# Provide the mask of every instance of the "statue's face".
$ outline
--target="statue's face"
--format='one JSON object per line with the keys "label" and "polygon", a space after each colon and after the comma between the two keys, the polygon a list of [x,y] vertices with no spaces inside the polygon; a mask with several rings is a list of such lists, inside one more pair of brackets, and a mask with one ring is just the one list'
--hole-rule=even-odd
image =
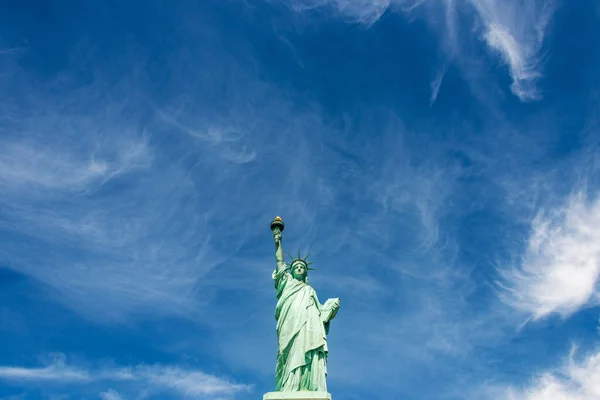
{"label": "statue's face", "polygon": [[306,267],[303,263],[299,262],[296,262],[291,269],[292,276],[296,279],[302,281],[304,281],[306,276]]}

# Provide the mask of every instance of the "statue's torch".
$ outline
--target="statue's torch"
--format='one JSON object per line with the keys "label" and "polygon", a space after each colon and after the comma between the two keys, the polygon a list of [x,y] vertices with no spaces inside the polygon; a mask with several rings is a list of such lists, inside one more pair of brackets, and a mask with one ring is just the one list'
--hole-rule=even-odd
{"label": "statue's torch", "polygon": [[282,217],[277,216],[271,223],[270,228],[274,235],[279,234],[284,230],[284,224],[281,218]]}
{"label": "statue's torch", "polygon": [[281,234],[284,229],[284,224],[281,217],[277,216],[271,223],[270,227],[272,232],[273,232],[273,236],[275,244],[275,256],[277,261],[278,269],[285,268],[284,256],[281,242],[282,236]]}

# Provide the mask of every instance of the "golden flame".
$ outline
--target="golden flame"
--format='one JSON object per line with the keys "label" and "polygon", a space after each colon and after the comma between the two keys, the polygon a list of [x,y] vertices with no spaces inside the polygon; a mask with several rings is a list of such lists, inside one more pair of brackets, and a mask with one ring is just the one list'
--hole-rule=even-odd
{"label": "golden flame", "polygon": [[282,218],[278,216],[273,220],[278,221],[282,221]]}

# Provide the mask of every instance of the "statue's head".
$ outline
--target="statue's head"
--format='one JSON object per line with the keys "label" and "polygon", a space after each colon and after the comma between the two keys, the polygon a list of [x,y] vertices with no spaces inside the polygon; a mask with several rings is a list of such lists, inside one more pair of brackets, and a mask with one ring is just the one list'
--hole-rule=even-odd
{"label": "statue's head", "polygon": [[307,261],[308,256],[302,258],[298,252],[298,256],[299,257],[295,258],[290,255],[292,259],[290,266],[290,273],[294,279],[307,283],[308,281],[308,271],[314,269],[308,266],[313,263]]}
{"label": "statue's head", "polygon": [[290,272],[292,276],[293,277],[297,280],[304,282],[306,282],[307,278],[308,267],[307,266],[304,262],[300,260],[297,260],[291,264],[290,267]]}

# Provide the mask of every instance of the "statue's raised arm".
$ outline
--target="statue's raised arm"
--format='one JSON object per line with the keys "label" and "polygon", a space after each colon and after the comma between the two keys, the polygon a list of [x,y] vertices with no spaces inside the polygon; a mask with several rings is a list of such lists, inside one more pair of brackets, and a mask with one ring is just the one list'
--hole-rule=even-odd
{"label": "statue's raised arm", "polygon": [[284,223],[280,217],[276,217],[271,224],[271,231],[272,229],[275,245],[275,256],[277,264],[277,272],[282,272],[286,267],[284,259],[284,255],[282,245],[282,232],[284,228]]}

